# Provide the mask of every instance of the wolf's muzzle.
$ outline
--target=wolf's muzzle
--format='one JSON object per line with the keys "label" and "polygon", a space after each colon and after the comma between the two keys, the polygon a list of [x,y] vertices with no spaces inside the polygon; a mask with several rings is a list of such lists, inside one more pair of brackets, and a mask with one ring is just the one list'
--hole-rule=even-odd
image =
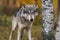
{"label": "wolf's muzzle", "polygon": [[31,23],[33,20],[34,19],[30,19]]}

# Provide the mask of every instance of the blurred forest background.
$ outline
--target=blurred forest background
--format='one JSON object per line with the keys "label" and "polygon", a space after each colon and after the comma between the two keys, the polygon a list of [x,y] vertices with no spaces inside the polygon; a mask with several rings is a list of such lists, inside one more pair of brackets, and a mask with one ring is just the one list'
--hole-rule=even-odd
{"label": "blurred forest background", "polygon": [[[8,40],[9,39],[9,35],[11,31],[12,25],[11,27],[11,22],[12,16],[17,10],[18,12],[19,7],[20,9],[21,3],[28,4],[34,4],[35,2],[35,0],[22,0],[22,3],[21,0],[0,0],[0,40]],[[42,0],[37,0],[38,5],[39,7],[39,11],[40,11],[38,16],[36,18],[33,25],[32,30],[32,39],[35,40],[41,40],[41,38],[39,37],[42,37],[38,35],[41,35],[42,23]],[[56,28],[58,16],[58,0],[53,0],[54,14],[55,16],[54,20],[55,18],[54,22]],[[14,33],[13,40],[16,40],[17,30],[16,28],[16,31]],[[27,37],[25,32],[23,39],[21,40],[27,40]]]}

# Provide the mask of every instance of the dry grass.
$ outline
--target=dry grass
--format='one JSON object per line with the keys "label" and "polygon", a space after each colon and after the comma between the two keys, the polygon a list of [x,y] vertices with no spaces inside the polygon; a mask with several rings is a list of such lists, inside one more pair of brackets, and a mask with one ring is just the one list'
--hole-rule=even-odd
{"label": "dry grass", "polygon": [[[11,31],[11,25],[7,26],[0,26],[0,40],[8,40],[9,39],[9,35]],[[41,27],[39,26],[33,26],[32,29],[32,39],[35,40],[42,40],[40,39]],[[16,28],[15,33],[14,31],[12,39],[15,40],[16,40],[17,36],[17,29],[19,28]],[[23,39],[21,40],[29,40],[27,38],[27,34],[25,30],[24,32]]]}

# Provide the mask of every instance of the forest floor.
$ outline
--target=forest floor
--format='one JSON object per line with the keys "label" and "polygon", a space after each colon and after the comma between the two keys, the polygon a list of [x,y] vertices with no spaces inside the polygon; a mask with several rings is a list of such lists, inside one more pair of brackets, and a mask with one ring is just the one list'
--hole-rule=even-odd
{"label": "forest floor", "polygon": [[[9,40],[9,36],[11,31],[11,27],[12,29],[11,25],[7,25],[9,26],[0,26],[0,40]],[[32,39],[35,40],[41,40],[41,35],[40,37],[41,33],[41,28],[42,30],[41,26],[35,26],[37,25],[33,26],[32,25],[32,30],[31,35],[32,33]],[[17,38],[17,29],[19,28],[16,28],[15,32],[13,34],[12,40],[16,40]],[[28,32],[24,31],[23,39],[21,40],[28,40],[27,33]]]}

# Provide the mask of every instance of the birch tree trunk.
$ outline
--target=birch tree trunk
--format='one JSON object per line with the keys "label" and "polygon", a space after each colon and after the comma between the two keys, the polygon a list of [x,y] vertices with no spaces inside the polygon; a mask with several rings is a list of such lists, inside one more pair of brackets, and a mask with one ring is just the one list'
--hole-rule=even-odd
{"label": "birch tree trunk", "polygon": [[54,26],[54,16],[53,9],[53,5],[52,0],[42,0],[42,21],[43,25],[42,30],[42,40],[54,40],[53,30]]}
{"label": "birch tree trunk", "polygon": [[58,25],[56,31],[56,36],[55,34],[56,40],[60,40],[60,8],[59,10],[59,14],[58,21]]}

